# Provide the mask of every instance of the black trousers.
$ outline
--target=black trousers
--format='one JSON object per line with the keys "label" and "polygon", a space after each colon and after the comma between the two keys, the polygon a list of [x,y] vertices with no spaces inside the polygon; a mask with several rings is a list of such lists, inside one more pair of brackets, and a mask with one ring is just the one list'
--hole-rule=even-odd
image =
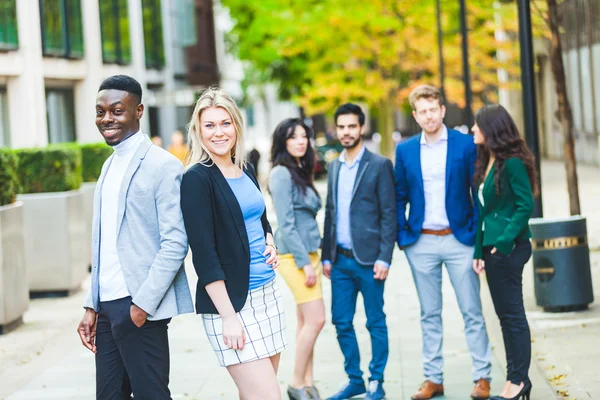
{"label": "black trousers", "polygon": [[96,363],[96,400],[114,400],[131,399],[132,392],[136,400],[164,400],[171,399],[170,392],[168,387],[170,362],[169,358],[168,325],[170,319],[155,321],[148,321],[139,329],[133,322],[130,316],[131,297],[100,303],[96,339],[97,352],[95,357]]}
{"label": "black trousers", "polygon": [[484,258],[487,280],[496,313],[500,321],[506,353],[507,363],[507,380],[518,385],[522,382],[527,382],[531,356],[531,338],[528,323],[526,318],[523,300],[522,279],[523,270],[532,253],[531,243],[526,240],[517,242],[516,246],[511,254],[507,256],[499,252],[491,254],[492,246],[484,248]]}

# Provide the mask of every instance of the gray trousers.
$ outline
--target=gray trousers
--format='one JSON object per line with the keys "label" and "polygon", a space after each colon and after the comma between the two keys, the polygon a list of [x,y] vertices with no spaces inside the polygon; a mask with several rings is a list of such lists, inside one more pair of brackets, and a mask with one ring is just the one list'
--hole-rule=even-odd
{"label": "gray trousers", "polygon": [[422,234],[416,243],[405,248],[405,253],[411,268],[421,307],[421,322],[423,345],[423,361],[425,378],[437,384],[443,383],[443,363],[442,348],[443,338],[442,315],[442,265],[445,265],[464,320],[464,327],[469,351],[473,362],[472,371],[472,380],[476,381],[481,378],[490,379],[491,365],[491,349],[482,312],[479,277],[472,268],[473,247],[462,244],[453,235],[439,236]]}

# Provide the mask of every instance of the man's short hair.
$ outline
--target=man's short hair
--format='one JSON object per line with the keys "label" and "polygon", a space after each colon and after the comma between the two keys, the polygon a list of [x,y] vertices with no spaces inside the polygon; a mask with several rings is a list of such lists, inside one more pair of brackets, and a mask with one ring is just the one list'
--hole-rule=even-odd
{"label": "man's short hair", "polygon": [[444,100],[441,91],[436,87],[431,85],[423,84],[413,89],[409,96],[409,101],[412,109],[416,111],[415,103],[419,100],[423,98],[430,100],[438,100],[441,107],[444,105]]}
{"label": "man's short hair", "polygon": [[352,114],[358,116],[360,126],[363,126],[365,122],[365,115],[361,108],[357,105],[352,103],[346,103],[340,106],[339,106],[335,113],[334,117],[334,121],[337,125],[337,120],[340,115],[345,115]]}
{"label": "man's short hair", "polygon": [[125,75],[114,75],[104,80],[99,87],[98,92],[105,90],[118,90],[125,91],[137,97],[140,104],[142,100],[142,88],[139,82],[133,78],[129,76]]}

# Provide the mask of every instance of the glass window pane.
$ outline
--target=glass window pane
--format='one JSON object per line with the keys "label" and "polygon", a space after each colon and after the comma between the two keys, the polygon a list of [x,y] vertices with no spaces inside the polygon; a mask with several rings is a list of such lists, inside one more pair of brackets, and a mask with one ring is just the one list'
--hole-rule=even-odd
{"label": "glass window pane", "polygon": [[115,4],[113,0],[105,0],[100,2],[99,2],[101,30],[102,45],[103,61],[106,63],[113,63],[117,61],[117,38],[116,31],[117,27],[116,20],[114,16],[116,10],[114,6]]}
{"label": "glass window pane", "polygon": [[83,25],[82,21],[81,0],[65,0],[66,4],[67,22],[67,30],[69,41],[69,57],[82,58],[84,54]]}
{"label": "glass window pane", "polygon": [[186,47],[195,45],[197,41],[196,32],[196,25],[195,16],[196,16],[194,0],[175,0],[175,17],[177,22],[175,23],[176,31],[176,41],[179,46]]}
{"label": "glass window pane", "polygon": [[18,46],[18,36],[16,10],[16,0],[2,0],[0,3],[0,49],[16,49]]}
{"label": "glass window pane", "polygon": [[4,88],[0,88],[0,147],[10,147],[10,134],[9,130],[8,109],[6,90]]}
{"label": "glass window pane", "polygon": [[142,0],[143,19],[144,41],[146,67],[160,69],[164,67],[165,60],[163,35],[162,26],[161,0]]}
{"label": "glass window pane", "polygon": [[75,133],[74,104],[74,97],[72,89],[46,89],[46,99],[48,130],[49,143],[53,143],[74,142],[76,137]]}
{"label": "glass window pane", "polygon": [[43,53],[46,55],[67,55],[66,42],[66,29],[64,29],[64,15],[63,0],[41,0],[42,25]]}
{"label": "glass window pane", "polygon": [[120,58],[119,63],[123,64],[127,64],[131,63],[131,45],[129,28],[128,9],[128,0],[117,0],[118,6],[119,41],[120,41]]}

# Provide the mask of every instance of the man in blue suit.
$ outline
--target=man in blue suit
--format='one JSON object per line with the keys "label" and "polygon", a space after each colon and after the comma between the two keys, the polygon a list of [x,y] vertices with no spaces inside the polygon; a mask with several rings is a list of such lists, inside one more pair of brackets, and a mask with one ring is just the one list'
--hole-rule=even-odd
{"label": "man in blue suit", "polygon": [[[468,346],[473,363],[472,377],[475,387],[471,395],[475,399],[489,399],[489,385],[491,366],[491,350],[481,309],[479,278],[473,270],[472,265],[477,217],[477,210],[473,203],[476,192],[473,182],[476,147],[471,136],[447,128],[443,123],[446,109],[440,91],[433,86],[421,85],[413,90],[409,98],[415,119],[422,129],[422,133],[399,144],[396,151],[395,178],[398,226],[398,245],[404,250],[410,265],[420,301],[425,383],[411,398],[415,400],[423,400],[444,394],[442,345],[443,339],[442,316],[442,263],[446,266],[464,321]],[[410,210],[407,219],[406,210],[408,205]]]}

